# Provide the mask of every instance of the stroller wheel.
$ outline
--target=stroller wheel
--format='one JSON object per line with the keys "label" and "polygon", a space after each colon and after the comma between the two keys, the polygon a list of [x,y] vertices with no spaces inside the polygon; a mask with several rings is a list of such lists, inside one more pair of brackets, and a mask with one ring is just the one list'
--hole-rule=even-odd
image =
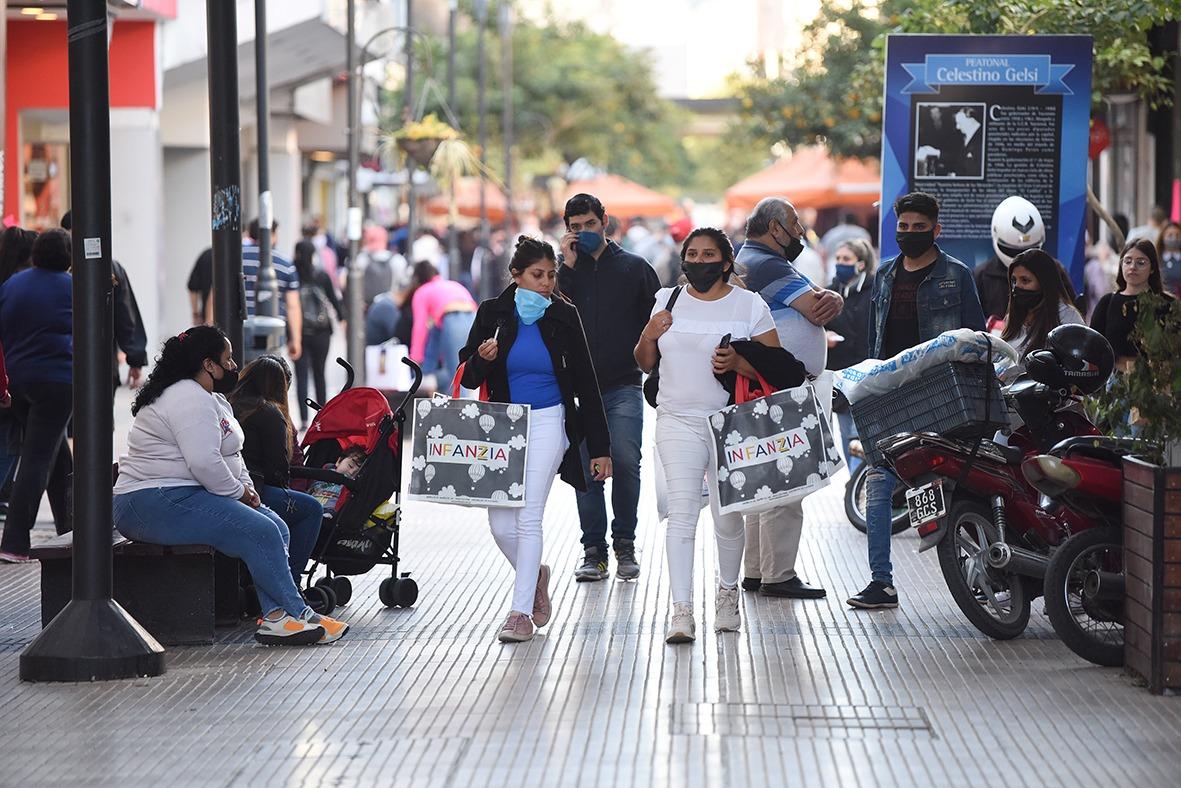
{"label": "stroller wheel", "polygon": [[332,578],[326,576],[318,579],[313,583],[313,586],[319,588],[333,588]]}
{"label": "stroller wheel", "polygon": [[392,587],[393,596],[398,607],[408,608],[414,605],[418,597],[418,587],[415,580],[408,578],[401,578],[393,581]]}
{"label": "stroller wheel", "polygon": [[347,605],[351,599],[353,591],[351,581],[346,577],[338,576],[330,579],[330,585],[336,597],[337,604],[341,606]]}
{"label": "stroller wheel", "polygon": [[336,606],[336,598],[334,593],[331,588],[319,586],[314,586],[304,591],[304,598],[315,613],[322,615],[328,615]]}
{"label": "stroller wheel", "polygon": [[384,579],[379,586],[379,599],[384,606],[389,607],[396,607],[397,603],[394,599],[392,591],[393,579]]}

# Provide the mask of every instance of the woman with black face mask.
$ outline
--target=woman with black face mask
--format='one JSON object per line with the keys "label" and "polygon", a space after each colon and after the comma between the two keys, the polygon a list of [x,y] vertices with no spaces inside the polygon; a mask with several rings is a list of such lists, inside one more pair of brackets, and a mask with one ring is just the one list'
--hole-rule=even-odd
{"label": "woman with black face mask", "polygon": [[[688,286],[658,290],[652,316],[635,349],[635,360],[646,373],[659,366],[660,384],[657,400],[656,444],[667,482],[668,506],[666,545],[673,609],[666,640],[671,643],[691,642],[696,636],[691,602],[695,533],[700,511],[702,478],[717,474],[710,457],[707,417],[727,405],[731,396],[715,375],[733,372],[756,379],[755,370],[731,347],[719,347],[723,338],[750,339],[767,347],[781,346],[767,303],[757,294],[729,283],[734,267],[734,250],[725,233],[714,228],[697,228],[686,237],[681,250],[682,268]],[[718,631],[736,631],[740,626],[738,583],[745,537],[742,514],[720,515],[717,501],[711,498],[719,565],[715,626]]]}
{"label": "woman with black face mask", "polygon": [[315,614],[303,601],[288,565],[290,534],[283,520],[261,503],[242,456],[244,433],[224,395],[236,385],[238,373],[228,338],[216,327],[196,326],[167,340],[148,380],[135,397],[127,454],[120,458],[118,479],[114,488],[113,511],[115,528],[132,540],[165,545],[204,544],[245,561],[255,583],[263,616],[254,637],[265,645],[303,645],[337,641],[349,629],[344,623]]}
{"label": "woman with black face mask", "polygon": [[1063,324],[1084,324],[1084,318],[1072,304],[1073,298],[1060,263],[1042,249],[1029,249],[1017,255],[1008,269],[1011,291],[1002,339],[1011,344],[1021,358],[1036,350],[1042,349],[1051,330]]}

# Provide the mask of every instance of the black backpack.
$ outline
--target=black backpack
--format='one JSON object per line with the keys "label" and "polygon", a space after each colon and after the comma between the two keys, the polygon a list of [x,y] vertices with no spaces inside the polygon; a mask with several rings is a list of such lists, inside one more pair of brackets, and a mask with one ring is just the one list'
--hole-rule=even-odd
{"label": "black backpack", "polygon": [[367,259],[363,271],[363,296],[366,309],[379,294],[391,291],[394,283],[393,256],[391,252],[383,250],[371,253],[365,253]]}
{"label": "black backpack", "polygon": [[302,318],[302,334],[318,334],[332,331],[332,323],[329,300],[320,286],[313,284],[300,284],[300,298]]}

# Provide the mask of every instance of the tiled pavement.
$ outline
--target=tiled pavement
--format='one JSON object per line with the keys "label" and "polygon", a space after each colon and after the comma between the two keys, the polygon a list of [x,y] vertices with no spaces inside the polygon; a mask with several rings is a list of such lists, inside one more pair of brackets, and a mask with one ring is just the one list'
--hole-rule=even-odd
{"label": "tiled pavement", "polygon": [[249,629],[224,631],[214,647],[171,648],[162,678],[93,685],[28,685],[17,681],[18,653],[37,631],[37,566],[0,567],[0,785],[483,785],[689,786],[950,785],[1177,786],[1181,778],[1181,698],[1155,698],[1115,670],[1094,667],[1073,656],[1054,636],[1037,603],[1028,633],[1012,642],[990,642],[962,619],[944,587],[933,554],[917,555],[912,534],[896,537],[895,564],[904,607],[892,612],[861,613],[848,610],[842,600],[865,582],[865,539],[845,522],[837,488],[808,499],[800,568],[806,578],[830,589],[822,602],[778,601],[745,594],[743,631],[719,636],[712,632],[712,590],[701,586],[714,559],[707,516],[700,527],[696,599],[700,638],[692,646],[666,647],[662,638],[668,601],[660,526],[646,485],[640,539],[645,574],[638,583],[574,584],[570,574],[579,549],[574,497],[567,487],[555,491],[548,513],[546,559],[556,566],[554,620],[532,643],[510,646],[494,641],[510,596],[510,576],[479,511],[415,504],[407,507],[403,555],[423,591],[414,610],[385,610],[376,599],[377,569],[357,585],[354,601],[341,614],[354,625],[349,637],[334,646],[282,651],[253,646]]}

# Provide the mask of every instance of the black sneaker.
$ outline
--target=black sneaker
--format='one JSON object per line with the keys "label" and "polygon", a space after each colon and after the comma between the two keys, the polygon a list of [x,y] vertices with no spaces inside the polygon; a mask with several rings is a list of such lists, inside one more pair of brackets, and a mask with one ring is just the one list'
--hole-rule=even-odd
{"label": "black sneaker", "polygon": [[575,578],[577,582],[595,582],[603,580],[609,577],[609,569],[607,555],[596,548],[586,548],[583,563],[575,570]]}
{"label": "black sneaker", "polygon": [[741,582],[741,586],[745,591],[754,592],[758,592],[761,587],[761,578],[748,577],[744,577]]}
{"label": "black sneaker", "polygon": [[898,607],[899,602],[897,593],[894,587],[879,581],[872,581],[865,589],[847,600],[847,604],[855,608],[864,609],[885,609]]}
{"label": "black sneaker", "polygon": [[640,574],[640,568],[635,555],[635,541],[619,539],[612,542],[617,564],[616,573],[617,578],[623,580],[632,580],[638,578]]}

